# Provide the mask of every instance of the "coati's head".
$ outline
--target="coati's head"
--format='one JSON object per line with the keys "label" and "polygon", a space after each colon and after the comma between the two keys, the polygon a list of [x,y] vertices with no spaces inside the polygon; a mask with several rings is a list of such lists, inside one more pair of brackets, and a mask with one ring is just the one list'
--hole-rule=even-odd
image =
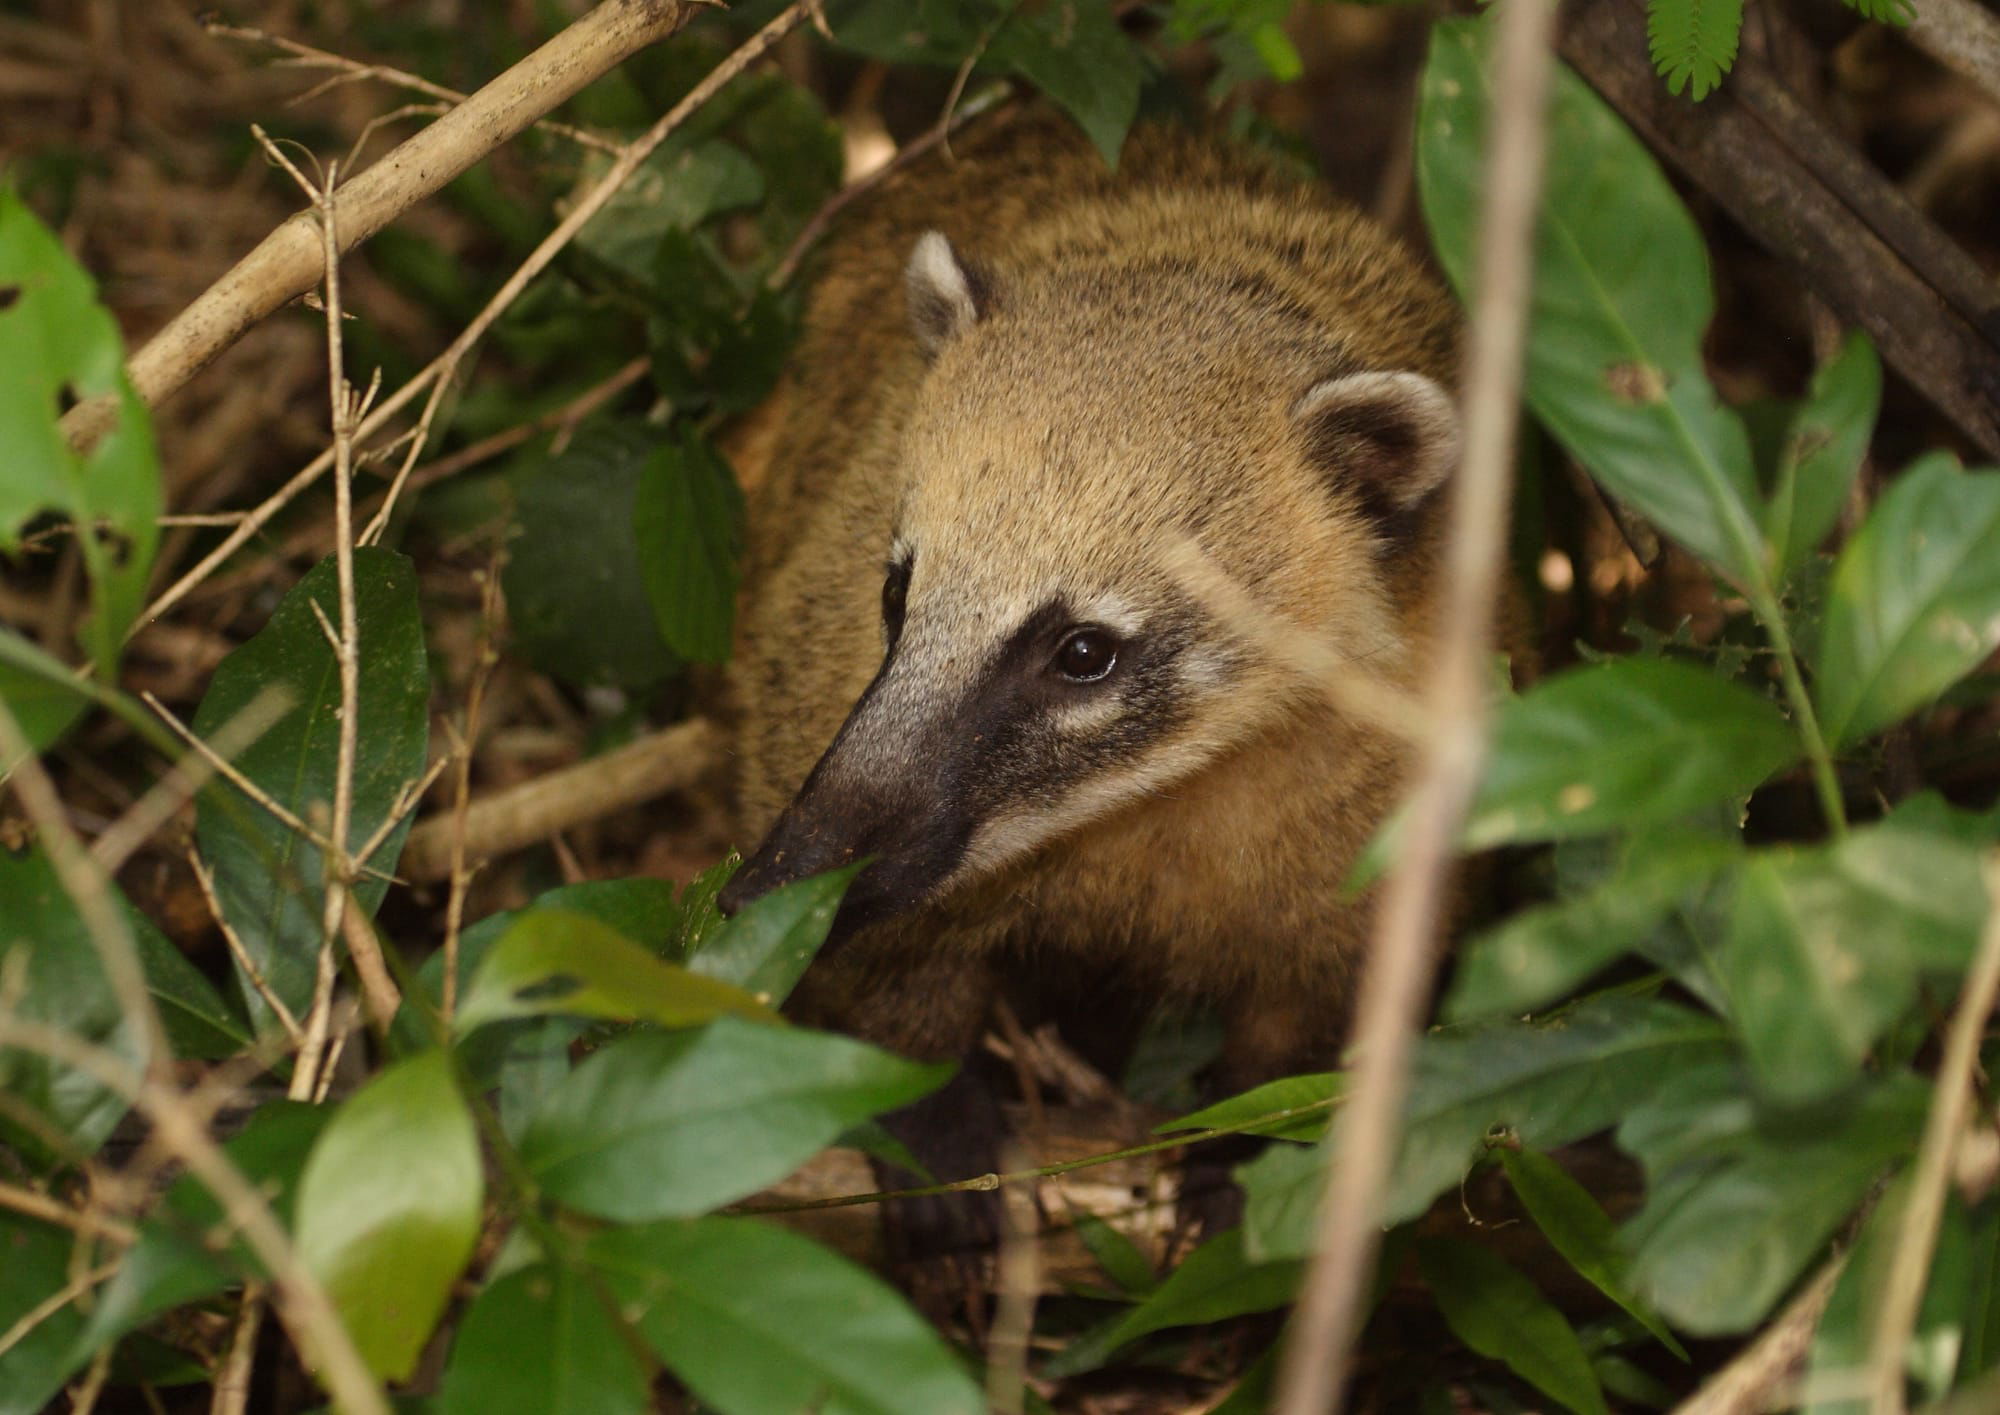
{"label": "coati's head", "polygon": [[1393,674],[1406,646],[1398,562],[1426,553],[1440,485],[1458,460],[1453,400],[1427,373],[1368,361],[1379,340],[1287,291],[1282,281],[1175,260],[1135,263],[1066,253],[1035,268],[988,271],[961,259],[942,234],[919,239],[904,275],[909,321],[925,367],[902,424],[894,530],[881,547],[881,667],[804,784],[723,896],[729,912],[778,885],[868,856],[873,861],[849,889],[835,936],[933,900],[1209,767],[1306,697],[1299,673],[1189,581],[1189,557],[1365,672]]}

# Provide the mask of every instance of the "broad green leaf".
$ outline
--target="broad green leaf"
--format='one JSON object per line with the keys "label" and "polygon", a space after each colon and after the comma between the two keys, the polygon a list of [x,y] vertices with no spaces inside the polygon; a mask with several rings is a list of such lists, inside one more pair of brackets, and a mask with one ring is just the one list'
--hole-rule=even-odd
{"label": "broad green leaf", "polygon": [[522,458],[513,472],[518,520],[503,578],[515,646],[533,666],[578,687],[613,686],[636,691],[656,686],[680,667],[654,621],[634,514],[645,462],[661,441],[659,431],[633,421],[588,424],[561,455]]}
{"label": "broad green leaf", "polygon": [[1560,999],[1613,960],[1642,943],[1691,891],[1705,885],[1737,859],[1741,852],[1727,844],[1701,835],[1645,839],[1626,853],[1618,870],[1596,886],[1558,902],[1521,911],[1471,940],[1461,950],[1443,1012],[1448,1021],[1465,1021],[1521,1014]]}
{"label": "broad green leaf", "polygon": [[1672,660],[1624,659],[1563,672],[1500,706],[1489,761],[1466,828],[1466,844],[1475,849],[1516,842],[1553,839],[1672,820],[1712,802],[1743,795],[1799,755],[1798,741],[1780,711],[1767,700],[1702,668]]}
{"label": "broad green leaf", "polygon": [[1760,1091],[1778,1101],[1796,1103],[1825,1097],[1854,1082],[1876,1041],[1913,1004],[1922,972],[1956,975],[1969,964],[1987,908],[1976,846],[1939,830],[1922,828],[1908,805],[1877,825],[1858,829],[1829,847],[1762,852],[1749,861],[1739,877],[1730,927],[1716,963]]}
{"label": "broad green leaf", "polygon": [[1126,1312],[1105,1337],[1106,1353],[1146,1334],[1171,1327],[1208,1324],[1244,1314],[1271,1310],[1288,1304],[1295,1294],[1305,1265],[1298,1261],[1257,1262],[1246,1255],[1243,1230],[1228,1228],[1188,1255],[1146,1299]]}
{"label": "broad green leaf", "polygon": [[1043,7],[1018,6],[991,40],[985,58],[1021,75],[1074,118],[1110,166],[1116,166],[1127,132],[1138,114],[1141,88],[1149,68],[1144,53],[1124,32],[1108,5],[1070,3]]}
{"label": "broad green leaf", "polygon": [[454,1084],[449,1057],[440,1049],[397,1062],[343,1104],[314,1146],[299,1184],[297,1236],[300,1259],[322,1282],[371,1371],[396,1381],[408,1377],[470,1256],[479,1230],[484,1194],[482,1162],[472,1119]]}
{"label": "broad green leaf", "polygon": [[1618,1132],[1618,1145],[1639,1159],[1647,1171],[1646,1204],[1621,1232],[1634,1257],[1631,1279],[1634,1290],[1677,1328],[1701,1337],[1743,1332],[1764,1318],[1883,1173],[1913,1150],[1923,1123],[1930,1088],[1916,1076],[1902,1072],[1852,1096],[1801,1114],[1760,1109],[1737,1062],[1693,1059],[1674,1068],[1651,1098],[1630,1109]]}
{"label": "broad green leaf", "polygon": [[[1435,1197],[1456,1185],[1479,1156],[1490,1131],[1509,1130],[1521,1144],[1546,1150],[1615,1125],[1680,1069],[1726,1056],[1730,1050],[1726,1027],[1709,1017],[1668,1003],[1609,996],[1580,1006],[1544,1026],[1500,1025],[1428,1034],[1414,1053],[1403,1140],[1389,1184],[1385,1225],[1422,1215]],[[1313,1249],[1314,1218],[1328,1146],[1340,1142],[1338,1125],[1325,1145],[1310,1150],[1278,1146],[1237,1171],[1247,1191],[1246,1234],[1250,1256],[1259,1260],[1307,1256]]]}
{"label": "broad green leaf", "polygon": [[[79,1368],[104,1346],[168,1311],[212,1298],[249,1276],[264,1276],[264,1268],[239,1237],[220,1253],[214,1244],[225,1217],[220,1204],[197,1179],[185,1175],[168,1190],[164,1200],[146,1220],[117,1273],[101,1294],[86,1330],[80,1335],[70,1356],[69,1370]],[[328,1108],[280,1100],[264,1103],[224,1147],[231,1162],[266,1197],[281,1221],[289,1223],[300,1176],[311,1148],[333,1115]]]}
{"label": "broad green leaf", "polygon": [[775,1006],[782,1004],[823,943],[847,886],[867,863],[863,861],[786,885],[759,898],[708,933],[686,964],[691,971],[735,984]]}
{"label": "broad green leaf", "polygon": [[[137,1064],[143,1060],[138,1036],[123,1014],[104,974],[90,932],[45,855],[37,847],[17,855],[0,848],[0,974],[16,978],[20,991],[11,1008],[20,1018],[51,1024]],[[169,1040],[178,1055],[208,1057],[230,1054],[246,1040],[244,1029],[208,983],[167,939],[119,894],[115,903],[126,921]],[[92,1078],[37,1053],[0,1048],[0,1089],[53,1123],[69,1138],[77,1155],[94,1153],[129,1107],[122,1098]],[[29,1154],[48,1157],[33,1132],[15,1125],[0,1109],[0,1134]]]}
{"label": "broad green leaf", "polygon": [[712,934],[723,926],[724,920],[715,901],[741,864],[741,855],[732,849],[721,861],[700,873],[682,889],[677,902],[679,921],[666,953],[671,961],[685,963],[704,948]]}
{"label": "broad green leaf", "polygon": [[1344,1091],[1343,1073],[1329,1072],[1281,1078],[1153,1128],[1157,1135],[1189,1130],[1243,1128],[1243,1133],[1293,1140],[1315,1140],[1325,1133],[1330,1115]]}
{"label": "broad green leaf", "polygon": [[[684,139],[663,144],[587,224],[577,238],[577,246],[643,280],[650,272],[654,249],[661,237],[671,230],[689,230],[721,212],[758,205],[765,192],[763,176],[755,163],[734,145],[720,138],[689,142]],[[610,164],[608,156],[592,153],[588,164],[599,174]]]}
{"label": "broad green leaf", "polygon": [[[157,545],[162,496],[150,414],[125,375],[123,342],[113,318],[97,301],[94,283],[9,185],[0,185],[0,469],[0,553],[15,554],[22,526],[47,511],[67,516],[97,597],[82,636],[102,681],[112,682],[122,638],[142,604]],[[117,414],[109,430],[87,454],[73,450],[58,421],[66,397],[82,402],[103,395],[114,400]],[[50,717],[44,709],[28,724],[46,733]],[[52,739],[35,735],[38,747]]]}
{"label": "broad green leaf", "polygon": [[[1718,403],[1704,371],[1700,344],[1714,307],[1705,246],[1691,219],[1647,150],[1613,112],[1567,69],[1559,69],[1551,98],[1546,185],[1537,240],[1526,376],[1526,396],[1537,417],[1607,489],[1730,577],[1747,584],[1762,577],[1761,536],[1755,523],[1756,485],[1749,443],[1741,420]],[[1417,179],[1432,241],[1455,288],[1469,303],[1492,96],[1487,73],[1488,25],[1453,19],[1434,26],[1418,112]]]}
{"label": "broad green leaf", "polygon": [[1128,1236],[1097,1215],[1075,1209],[1071,1214],[1074,1231],[1103,1271],[1123,1292],[1136,1297],[1158,1288],[1160,1281],[1150,1261]]}
{"label": "broad green leaf", "polygon": [[1601,1388],[1573,1328],[1527,1277],[1487,1250],[1470,1243],[1445,1239],[1424,1239],[1416,1244],[1417,1260],[1427,1287],[1453,1333],[1472,1351],[1504,1363],[1513,1372],[1577,1415],[1610,1415]]}
{"label": "broad green leaf", "polygon": [[730,467],[696,428],[683,424],[674,442],[657,445],[643,464],[632,513],[635,535],[643,548],[642,569],[655,620],[669,647],[685,659],[718,664],[730,656],[742,503]]}
{"label": "broad green leaf", "polygon": [[1961,473],[1940,453],[1911,466],[1888,490],[1837,561],[1821,631],[1816,692],[1823,729],[1836,748],[1891,724],[1929,702],[2000,647],[2000,471]]}
{"label": "broad green leaf", "polygon": [[[39,672],[23,663],[23,659],[47,657],[11,630],[0,626],[0,700],[13,715],[31,750],[39,750],[54,744],[82,714],[91,700],[79,687],[72,675],[57,660],[48,660],[55,672]],[[0,754],[0,775],[11,773],[15,762]]]}
{"label": "broad green leaf", "polygon": [[1816,373],[1807,399],[1797,410],[1779,457],[1776,482],[1762,515],[1774,569],[1781,580],[1810,555],[1834,525],[1863,462],[1874,429],[1881,391],[1881,365],[1868,338],[1858,331],[1850,335],[1839,353]]}
{"label": "broad green leaf", "polygon": [[794,1233],[744,1220],[708,1218],[604,1232],[592,1241],[587,1254],[606,1276],[628,1317],[679,1379],[719,1415],[770,1415],[811,1410],[823,1415],[979,1415],[985,1408],[981,1394],[939,1337],[880,1279]]}
{"label": "broad green leaf", "polygon": [[1537,1151],[1500,1147],[1499,1155],[1514,1192],[1548,1241],[1577,1271],[1648,1330],[1664,1346],[1685,1363],[1689,1358],[1684,1348],[1649,1309],[1634,1296],[1626,1282],[1632,1258],[1620,1245],[1614,1225],[1590,1194],[1547,1155]]}
{"label": "broad green leaf", "polygon": [[[0,1210],[0,1332],[8,1333],[68,1285],[78,1238],[65,1230]],[[40,1415],[56,1397],[73,1366],[66,1357],[85,1319],[80,1304],[70,1301],[26,1328],[0,1361],[0,1415]]]}
{"label": "broad green leaf", "polygon": [[777,1014],[742,989],[665,962],[588,915],[538,907],[516,918],[486,953],[459,1007],[456,1024],[462,1032],[505,1019],[554,1014],[649,1022],[668,1027],[693,1026],[727,1014],[774,1022]]}
{"label": "broad green leaf", "polygon": [[1735,60],[1742,21],[1742,0],[1648,0],[1648,35],[1652,62],[1672,94],[1687,92],[1697,103],[1718,87]]}
{"label": "broad green leaf", "polygon": [[[1866,1221],[1815,1330],[1801,1407],[1809,1415],[1867,1415],[1870,1347],[1906,1209],[1910,1181],[1906,1173],[1893,1183]],[[1973,1286],[1977,1270],[1974,1233],[1962,1204],[1947,1196],[1924,1296],[1906,1354],[1908,1373],[1925,1399],[1938,1400],[1949,1390],[1958,1371],[1969,1323],[1992,1297]]]}
{"label": "broad green leaf", "polygon": [[469,1307],[460,1323],[438,1399],[439,1415],[639,1415],[652,1409],[646,1374],[585,1275],[557,1265],[538,1264],[512,1272],[492,1282]]}
{"label": "broad green leaf", "polygon": [[726,1018],[696,1031],[634,1034],[614,1042],[589,1057],[549,1097],[520,1142],[521,1157],[551,1197],[583,1212],[626,1222],[696,1214],[755,1192],[785,1177],[850,1125],[923,1096],[943,1081],[950,1069],[911,1063],[843,1036],[757,1025]]}
{"label": "broad green leaf", "polygon": [[2000,1206],[1986,1204],[1974,1222],[1968,1245],[1967,1299],[1961,1317],[1961,1352],[1957,1378],[1962,1385],[1989,1374],[2000,1362]]}
{"label": "broad green leaf", "polygon": [[[193,724],[197,735],[208,737],[274,683],[289,690],[293,707],[234,760],[241,773],[298,818],[324,832],[329,827],[337,773],[341,702],[336,659],[312,608],[316,603],[332,625],[340,624],[335,563],[325,559],[285,596],[263,630],[228,656],[216,670]],[[311,999],[322,925],[321,851],[226,782],[218,780],[205,791],[198,806],[196,840],[214,874],[218,901],[264,979],[296,1016],[303,1016]],[[360,673],[353,803],[347,847],[359,852],[426,769],[429,679],[414,571],[404,556],[366,547],[353,554]],[[379,906],[409,828],[407,815],[365,863],[369,871],[351,889],[354,905],[370,915]],[[272,1024],[269,1007],[245,977],[241,992],[260,1027]]]}

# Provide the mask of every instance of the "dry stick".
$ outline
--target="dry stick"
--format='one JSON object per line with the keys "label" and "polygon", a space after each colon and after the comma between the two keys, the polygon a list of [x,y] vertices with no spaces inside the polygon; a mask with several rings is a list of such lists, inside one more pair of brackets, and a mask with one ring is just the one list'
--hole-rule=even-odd
{"label": "dry stick", "polygon": [[87,851],[72,828],[57,791],[8,704],[0,696],[0,759],[16,762],[9,779],[22,806],[39,831],[41,842],[58,880],[85,926],[122,1016],[135,1028],[148,1074],[165,1067],[171,1056],[161,1020],[150,993],[129,922],[115,902],[116,892],[110,878]]}
{"label": "dry stick", "polygon": [[242,1293],[230,1348],[221,1371],[214,1383],[211,1415],[245,1415],[252,1365],[264,1307],[264,1290],[262,1282],[251,1281],[246,1283]]}
{"label": "dry stick", "polygon": [[1755,1340],[1705,1383],[1694,1395],[1673,1410],[1672,1415],[1756,1415],[1792,1404],[1779,1396],[1790,1384],[1794,1372],[1809,1351],[1816,1330],[1848,1257],[1842,1253],[1827,1261],[1777,1318]]}
{"label": "dry stick", "polygon": [[1903,31],[1908,40],[1942,64],[1955,70],[1978,84],[1993,101],[2000,102],[2000,18],[1970,0],[1921,0]]}
{"label": "dry stick", "polygon": [[[349,248],[365,241],[403,212],[430,195],[633,54],[677,31],[699,7],[684,0],[606,0],[353,179],[342,194],[345,242]],[[319,283],[324,266],[320,233],[309,212],[283,223],[132,357],[128,370],[141,397],[154,404],[172,393],[255,324]],[[95,402],[81,405],[64,421],[73,444],[94,440],[110,425],[111,406]]]}
{"label": "dry stick", "polygon": [[1893,1260],[1878,1304],[1870,1351],[1872,1415],[1900,1415],[1904,1408],[1905,1356],[1923,1295],[1941,1220],[1954,1152],[1966,1129],[1982,1037],[2000,991],[2000,850],[1987,856],[1982,871],[1989,899],[1989,912],[1982,938],[1945,1040],[1927,1120],[1900,1223]]}
{"label": "dry stick", "polygon": [[121,1244],[129,1244],[135,1240],[136,1232],[126,1223],[87,1211],[80,1211],[36,1191],[0,1183],[0,1207],[88,1236],[103,1236]]}
{"label": "dry stick", "polygon": [[449,886],[443,954],[444,972],[440,1001],[441,1022],[448,1033],[452,1026],[457,998],[459,951],[464,909],[472,874],[466,867],[471,762],[483,712],[485,692],[495,658],[491,636],[499,610],[500,552],[495,552],[484,572],[480,624],[466,706],[465,728],[454,745],[453,759],[456,769],[448,831]]}
{"label": "dry stick", "polygon": [[[99,835],[90,848],[92,856],[107,876],[115,875],[132,854],[205,785],[214,773],[207,760],[197,754],[181,758],[154,786]],[[259,691],[253,700],[221,726],[207,746],[216,757],[224,760],[250,746],[295,705],[290,690],[274,683]]]}
{"label": "dry stick", "polygon": [[1551,73],[1552,0],[1502,0],[1492,83],[1494,107],[1464,392],[1464,462],[1454,483],[1435,665],[1426,693],[1433,726],[1411,803],[1404,849],[1385,883],[1359,996],[1353,1081],[1337,1130],[1319,1215],[1318,1247],[1285,1343],[1275,1410],[1281,1415],[1318,1415],[1340,1409],[1348,1361],[1379,1241],[1383,1189],[1398,1140],[1412,1039],[1433,965],[1441,903],[1458,833],[1478,780],[1487,712],[1485,665],[1504,546],[1533,260],[1532,238],[1543,173],[1543,131]]}
{"label": "dry stick", "polygon": [[248,952],[236,930],[226,917],[219,900],[213,874],[196,850],[190,847],[186,857],[200,890],[238,968],[269,1007],[294,1045],[302,1043],[303,1033],[295,1016],[270,985]]}
{"label": "dry stick", "polygon": [[123,1096],[149,1117],[160,1145],[176,1156],[221,1205],[228,1230],[239,1231],[270,1275],[280,1295],[280,1315],[302,1353],[309,1352],[323,1367],[319,1374],[343,1415],[389,1415],[389,1407],[319,1281],[302,1263],[288,1234],[256,1187],[212,1139],[182,1093],[136,1072],[122,1058],[58,1029],[0,1013],[0,1044],[35,1052],[81,1072]]}
{"label": "dry stick", "polygon": [[[667,115],[631,146],[561,224],[544,239],[453,343],[416,376],[384,400],[358,427],[357,438],[368,438],[435,382],[441,386],[474,344],[637,169],[641,162],[694,111],[798,23],[808,7],[804,0],[788,8],[731,55]],[[332,465],[333,453],[323,452],[244,518],[243,522],[136,618],[131,634],[172,608]],[[614,7],[629,9],[639,0],[610,0],[570,29],[574,30]],[[342,201],[352,203],[354,189],[383,165],[379,164],[345,190]],[[569,95],[567,90],[550,94],[550,108]],[[434,415],[438,399],[435,395],[428,403],[425,418]],[[388,499],[376,521],[387,520]],[[231,338],[255,320],[244,319]],[[449,117],[425,132],[435,132]]]}
{"label": "dry stick", "polygon": [[470,804],[460,827],[457,812],[420,821],[407,840],[400,867],[412,880],[444,879],[452,870],[455,839],[462,839],[462,859],[498,855],[544,839],[576,820],[602,815],[688,785],[722,757],[722,733],[712,722],[699,718],[644,736],[625,746],[558,771],[547,773],[512,789]]}
{"label": "dry stick", "polygon": [[373,543],[382,533],[428,435],[428,431],[459,362],[535,276],[613,196],[666,137],[801,22],[816,6],[818,0],[797,0],[724,59],[646,133],[625,148],[600,181],[540,245],[433,365],[439,368],[406,457],[381,507],[363,532],[363,543]]}
{"label": "dry stick", "polygon": [[[1033,1225],[1035,1206],[1032,1197],[1016,1193],[1002,1207],[1004,1225],[997,1259],[998,1299],[988,1334],[987,1408],[994,1415],[1022,1415],[1029,1343],[1040,1282],[1040,1254]],[[1015,1168],[1020,1157],[1017,1150],[1009,1166]]]}
{"label": "dry stick", "polygon": [[[384,65],[362,62],[257,28],[234,26],[211,19],[202,26],[212,36],[269,45],[285,52],[289,57],[278,62],[291,67],[332,69],[336,71],[330,78],[287,101],[287,106],[298,106],[339,84],[375,79],[418,92],[455,107],[468,101],[468,95],[413,74]],[[609,153],[617,151],[617,141],[579,127],[542,117],[529,125]]]}

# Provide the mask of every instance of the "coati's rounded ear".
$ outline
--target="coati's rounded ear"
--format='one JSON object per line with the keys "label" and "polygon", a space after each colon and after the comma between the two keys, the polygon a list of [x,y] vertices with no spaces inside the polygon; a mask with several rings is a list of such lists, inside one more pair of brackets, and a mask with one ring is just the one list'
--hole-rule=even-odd
{"label": "coati's rounded ear", "polygon": [[911,328],[927,360],[936,358],[941,349],[987,313],[991,305],[990,287],[981,272],[962,261],[945,236],[936,230],[925,232],[916,243],[905,272],[906,301]]}
{"label": "coati's rounded ear", "polygon": [[1390,523],[1416,508],[1455,471],[1460,456],[1460,427],[1454,398],[1432,379],[1411,371],[1375,371],[1334,378],[1316,384],[1301,397],[1291,413],[1310,460],[1334,482],[1355,492],[1369,512]]}

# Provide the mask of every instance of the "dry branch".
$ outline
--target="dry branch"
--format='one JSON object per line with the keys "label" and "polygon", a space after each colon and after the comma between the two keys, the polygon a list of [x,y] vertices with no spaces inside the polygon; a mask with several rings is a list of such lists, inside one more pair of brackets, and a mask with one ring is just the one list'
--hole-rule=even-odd
{"label": "dry branch", "polygon": [[[341,190],[341,252],[352,249],[633,54],[677,31],[700,7],[689,0],[607,0],[348,182]],[[140,396],[150,404],[167,397],[259,321],[320,283],[325,266],[319,223],[308,209],[281,225],[132,357],[128,369]],[[114,407],[108,401],[79,405],[65,422],[72,442],[90,442],[108,428]]]}
{"label": "dry branch", "polygon": [[1550,49],[1555,0],[1501,0],[1493,62],[1493,114],[1463,392],[1464,460],[1452,485],[1433,665],[1423,688],[1428,730],[1410,796],[1404,845],[1383,887],[1358,995],[1351,1084],[1334,1128],[1334,1148],[1319,1211],[1316,1251],[1285,1341],[1275,1410],[1282,1415],[1316,1415],[1340,1409],[1348,1362],[1381,1235],[1382,1198],[1400,1136],[1409,1057],[1432,971],[1458,835],[1480,776],[1488,711],[1486,675],[1504,554],[1533,262],[1533,235],[1543,177],[1546,101],[1554,67]]}
{"label": "dry branch", "polygon": [[[698,719],[655,732],[617,749],[472,803],[463,818],[463,859],[474,861],[536,843],[572,826],[689,786],[721,759],[723,734],[713,723]],[[452,874],[453,812],[423,820],[410,834],[399,868],[405,876],[418,880],[439,880]]]}
{"label": "dry branch", "polygon": [[1697,106],[1668,93],[1647,59],[1646,16],[1638,0],[1579,0],[1566,10],[1559,51],[1647,142],[1798,273],[1846,318],[1868,330],[1886,361],[1987,455],[2000,460],[2000,290],[1954,242],[1783,87],[1764,60],[1745,50],[1724,85]]}

